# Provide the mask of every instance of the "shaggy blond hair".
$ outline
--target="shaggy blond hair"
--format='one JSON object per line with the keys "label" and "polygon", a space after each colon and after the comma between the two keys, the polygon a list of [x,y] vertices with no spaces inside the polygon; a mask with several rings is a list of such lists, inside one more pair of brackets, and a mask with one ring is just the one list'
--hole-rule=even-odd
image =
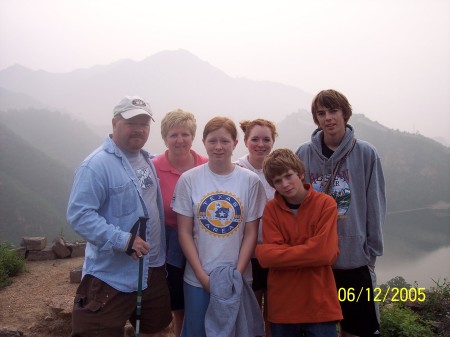
{"label": "shaggy blond hair", "polygon": [[185,111],[181,109],[177,109],[166,113],[164,117],[161,122],[161,137],[165,140],[169,132],[173,128],[182,127],[186,127],[194,139],[196,132],[196,121],[195,117],[192,112]]}

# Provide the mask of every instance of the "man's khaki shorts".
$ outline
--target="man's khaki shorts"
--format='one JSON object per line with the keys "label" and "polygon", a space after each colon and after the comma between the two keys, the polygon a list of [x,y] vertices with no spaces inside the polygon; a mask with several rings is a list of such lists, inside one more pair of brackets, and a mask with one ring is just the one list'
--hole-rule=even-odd
{"label": "man's khaki shorts", "polygon": [[[137,320],[135,316],[137,299],[137,292],[128,293],[120,292],[92,275],[85,275],[77,290],[74,302],[72,317],[72,337],[93,336],[123,337],[126,321],[129,320],[134,327]],[[140,324],[140,329],[142,333],[156,333],[161,331],[169,325],[172,319],[170,304],[170,297],[166,279],[166,275],[165,266],[149,269],[148,286],[142,293],[142,306]]]}

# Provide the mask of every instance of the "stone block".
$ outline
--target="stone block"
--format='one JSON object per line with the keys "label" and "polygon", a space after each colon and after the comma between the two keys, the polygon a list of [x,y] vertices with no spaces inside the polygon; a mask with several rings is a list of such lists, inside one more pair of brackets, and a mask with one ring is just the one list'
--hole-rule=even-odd
{"label": "stone block", "polygon": [[17,247],[19,248],[15,248],[14,250],[18,256],[24,259],[26,258],[26,253],[27,251],[25,247]]}
{"label": "stone block", "polygon": [[61,237],[57,237],[53,242],[51,247],[55,254],[57,258],[63,258],[70,257],[71,255],[71,251],[67,246],[65,240]]}
{"label": "stone block", "polygon": [[0,328],[0,337],[19,337],[23,336],[23,332],[20,330],[16,329],[4,328]]}
{"label": "stone block", "polygon": [[79,268],[71,270],[70,273],[70,283],[79,283],[81,282],[82,274],[82,267],[79,267]]}
{"label": "stone block", "polygon": [[34,251],[32,250],[28,251],[27,260],[30,261],[36,261],[51,260],[56,259],[56,256],[54,252],[51,248],[45,248],[45,249],[38,251]]}
{"label": "stone block", "polygon": [[46,246],[47,241],[46,237],[23,237],[21,246],[25,247],[28,251],[38,251],[43,250]]}
{"label": "stone block", "polygon": [[48,304],[52,312],[56,314],[57,316],[62,317],[70,317],[72,313],[73,306],[74,300],[74,296],[68,295],[57,295],[50,300]]}
{"label": "stone block", "polygon": [[67,246],[71,252],[70,257],[74,258],[77,257],[84,257],[85,255],[85,253],[86,243],[67,243]]}

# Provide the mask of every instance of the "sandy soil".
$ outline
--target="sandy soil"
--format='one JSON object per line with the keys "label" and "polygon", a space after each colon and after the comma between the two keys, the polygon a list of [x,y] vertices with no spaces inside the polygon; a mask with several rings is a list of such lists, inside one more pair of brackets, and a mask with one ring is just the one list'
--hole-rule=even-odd
{"label": "sandy soil", "polygon": [[[69,314],[65,318],[52,312],[49,306],[50,301],[56,297],[63,296],[74,296],[78,284],[70,284],[70,271],[82,266],[83,258],[79,258],[63,259],[44,261],[27,261],[26,266],[27,271],[17,276],[12,278],[13,283],[9,286],[0,290],[0,328],[8,328],[21,330],[24,337],[66,337],[70,336],[71,326],[71,319]],[[168,331],[166,337],[173,336]]]}
{"label": "sandy soil", "polygon": [[43,261],[27,261],[26,266],[26,272],[12,278],[13,282],[10,286],[0,290],[0,327],[4,327],[18,329],[22,331],[26,337],[46,336],[51,337],[55,336],[64,337],[70,335],[70,318],[62,319],[53,314],[48,304],[51,299],[60,295],[67,295],[74,296],[78,284],[71,284],[69,279],[71,270],[75,269],[81,266],[83,262],[83,257],[78,258],[62,259]]}

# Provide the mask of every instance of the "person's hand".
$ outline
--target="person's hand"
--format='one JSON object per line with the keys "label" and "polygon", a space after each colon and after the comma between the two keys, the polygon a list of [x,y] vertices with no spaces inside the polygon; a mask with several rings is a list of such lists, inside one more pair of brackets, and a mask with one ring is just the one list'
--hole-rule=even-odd
{"label": "person's hand", "polygon": [[200,277],[198,279],[205,291],[210,292],[210,278],[206,273],[202,273],[204,274]]}
{"label": "person's hand", "polygon": [[138,260],[148,253],[150,248],[149,244],[140,237],[136,236],[132,246],[133,251],[135,252],[131,255],[134,260]]}

